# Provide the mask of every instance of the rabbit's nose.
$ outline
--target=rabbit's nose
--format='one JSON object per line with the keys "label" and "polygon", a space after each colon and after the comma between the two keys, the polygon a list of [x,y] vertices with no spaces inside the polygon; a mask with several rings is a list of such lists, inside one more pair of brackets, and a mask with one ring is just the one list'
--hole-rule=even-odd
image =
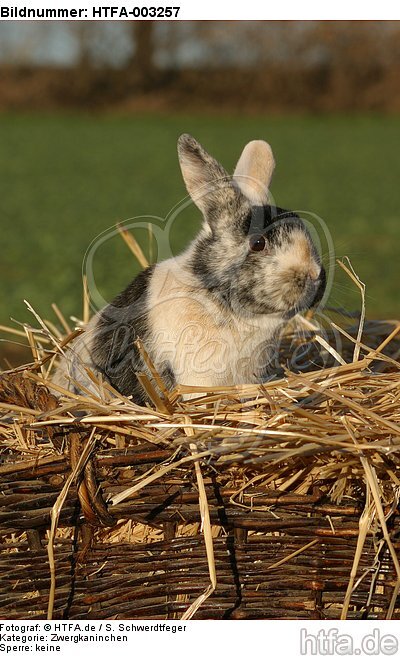
{"label": "rabbit's nose", "polygon": [[324,268],[315,266],[311,268],[308,272],[308,278],[314,283],[318,282],[321,278],[321,276],[323,269]]}
{"label": "rabbit's nose", "polygon": [[326,275],[325,270],[322,266],[318,276],[313,282],[316,288],[316,292],[313,301],[313,305],[316,305],[323,297],[326,287]]}

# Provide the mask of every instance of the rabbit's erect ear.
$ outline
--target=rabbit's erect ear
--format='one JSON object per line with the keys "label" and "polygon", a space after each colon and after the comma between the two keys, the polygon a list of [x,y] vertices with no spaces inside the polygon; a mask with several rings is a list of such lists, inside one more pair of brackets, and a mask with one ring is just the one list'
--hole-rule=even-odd
{"label": "rabbit's erect ear", "polygon": [[188,192],[193,200],[205,217],[217,206],[221,206],[230,196],[234,190],[231,178],[224,168],[211,156],[207,153],[197,141],[191,136],[187,134],[182,134],[178,140],[178,153],[180,165],[184,181]]}
{"label": "rabbit's erect ear", "polygon": [[268,203],[268,191],[275,165],[275,161],[273,155],[271,147],[267,142],[260,140],[256,140],[248,143],[243,150],[236,167],[233,178],[236,182],[243,193],[250,201],[254,205],[262,205]]}

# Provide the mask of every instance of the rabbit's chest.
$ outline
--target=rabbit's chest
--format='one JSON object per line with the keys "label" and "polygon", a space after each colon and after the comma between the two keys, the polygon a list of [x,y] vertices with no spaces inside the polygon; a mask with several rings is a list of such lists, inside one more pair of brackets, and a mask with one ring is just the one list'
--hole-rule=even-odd
{"label": "rabbit's chest", "polygon": [[222,310],[207,294],[195,293],[176,288],[174,292],[159,296],[150,309],[149,315],[152,337],[152,356],[155,364],[162,368],[167,363],[171,366],[176,382],[189,385],[231,385],[255,382],[260,379],[266,363],[270,358],[271,346],[282,323],[276,319],[262,317],[255,320],[244,320],[233,317],[231,313]]}

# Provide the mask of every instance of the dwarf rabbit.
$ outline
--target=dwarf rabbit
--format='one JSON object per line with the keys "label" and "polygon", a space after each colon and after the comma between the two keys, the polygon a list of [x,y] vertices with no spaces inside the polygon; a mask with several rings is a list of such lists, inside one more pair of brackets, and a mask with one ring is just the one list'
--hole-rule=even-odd
{"label": "dwarf rabbit", "polygon": [[297,214],[268,204],[268,190],[275,164],[270,146],[265,141],[253,141],[246,145],[232,177],[191,135],[183,134],[178,141],[178,155],[184,181],[191,198],[203,214],[204,220],[200,233],[182,254],[149,267],[143,271],[108,305],[89,322],[84,333],[68,351],[55,376],[55,381],[67,388],[92,387],[87,369],[98,372],[118,391],[139,403],[146,402],[146,395],[135,374],[147,370],[134,341],[139,337],[158,371],[170,389],[176,384],[195,386],[224,386],[263,381],[268,374],[281,332],[290,317],[320,301],[325,289],[325,272],[309,233]]}

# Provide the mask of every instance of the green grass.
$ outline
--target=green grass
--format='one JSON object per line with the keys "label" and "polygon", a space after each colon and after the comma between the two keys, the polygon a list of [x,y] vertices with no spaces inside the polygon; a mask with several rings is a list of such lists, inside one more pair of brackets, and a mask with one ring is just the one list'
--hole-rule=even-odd
{"label": "green grass", "polygon": [[[372,317],[400,317],[398,288],[399,266],[399,185],[400,163],[396,144],[400,135],[400,119],[378,117],[250,117],[138,116],[124,117],[17,115],[0,117],[1,241],[0,277],[1,281],[0,323],[9,323],[11,316],[20,321],[30,318],[23,305],[24,297],[45,317],[51,317],[50,303],[56,301],[67,315],[81,315],[81,276],[84,254],[91,241],[100,233],[117,222],[134,216],[149,215],[164,217],[185,195],[176,155],[176,139],[181,132],[191,132],[231,171],[244,143],[255,138],[266,138],[272,144],[277,162],[272,191],[276,202],[284,207],[315,212],[325,221],[333,237],[337,256],[349,255],[356,271],[367,286],[367,316]],[[94,262],[96,284],[103,297],[110,300],[137,272],[134,260],[120,237],[116,236],[98,249]],[[199,225],[198,211],[192,207],[180,213],[172,228],[173,251],[178,252],[195,233]],[[343,272],[337,271],[331,299],[332,303],[355,309],[360,299]],[[147,243],[142,231],[142,243]]]}

